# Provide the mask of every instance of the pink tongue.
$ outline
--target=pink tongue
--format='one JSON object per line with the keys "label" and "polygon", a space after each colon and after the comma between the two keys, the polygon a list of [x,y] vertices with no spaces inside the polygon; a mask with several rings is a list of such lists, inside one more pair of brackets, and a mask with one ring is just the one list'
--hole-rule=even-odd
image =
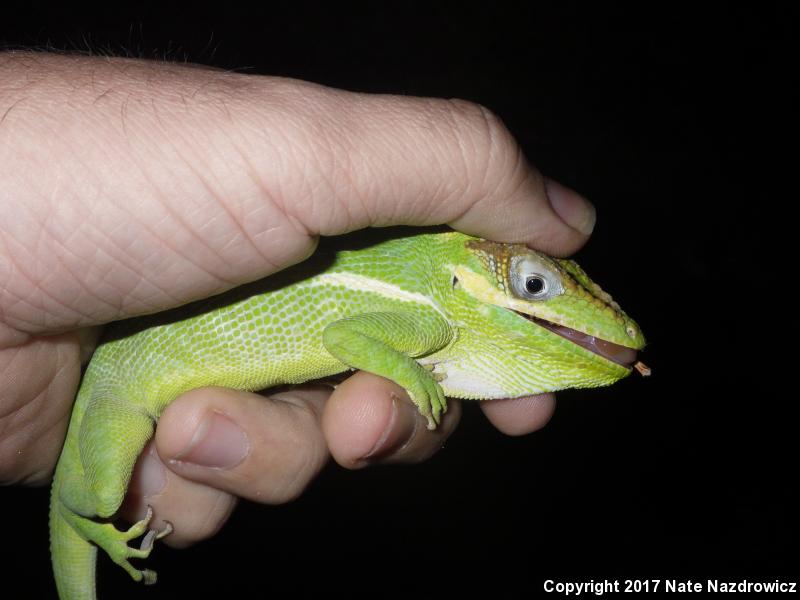
{"label": "pink tongue", "polygon": [[537,320],[538,323],[544,326],[548,329],[595,353],[624,366],[629,366],[637,359],[637,351],[617,344],[606,341],[570,328],[548,322]]}

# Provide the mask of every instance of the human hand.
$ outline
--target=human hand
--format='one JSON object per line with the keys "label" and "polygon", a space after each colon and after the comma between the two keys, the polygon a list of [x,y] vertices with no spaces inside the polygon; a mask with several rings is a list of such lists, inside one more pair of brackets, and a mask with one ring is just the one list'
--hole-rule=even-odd
{"label": "human hand", "polygon": [[[0,482],[38,484],[48,481],[59,452],[79,380],[81,360],[89,357],[100,325],[117,319],[168,309],[266,276],[310,256],[320,235],[335,235],[371,226],[448,224],[462,231],[500,241],[519,241],[553,254],[571,253],[585,242],[594,224],[594,209],[579,196],[531,169],[502,123],[484,109],[468,102],[348,93],[304,82],[143,61],[0,53],[0,446]],[[401,387],[368,373],[356,373],[333,391],[313,386],[269,396],[219,389],[197,389],[175,400],[162,415],[154,440],[139,460],[122,515],[136,521],[151,504],[157,519],[173,522],[176,531],[164,540],[178,547],[211,535],[222,525],[239,497],[279,503],[297,496],[331,456],[345,468],[358,468],[378,462],[416,462],[431,456],[457,425],[459,409],[454,401],[438,431],[429,432]],[[555,407],[552,395],[480,403],[491,423],[508,434],[522,434],[544,425]]]}

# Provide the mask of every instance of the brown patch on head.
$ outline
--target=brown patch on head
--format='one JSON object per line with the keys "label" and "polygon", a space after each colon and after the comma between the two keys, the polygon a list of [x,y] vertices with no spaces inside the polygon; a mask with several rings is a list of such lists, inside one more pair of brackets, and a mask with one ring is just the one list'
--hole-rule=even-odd
{"label": "brown patch on head", "polygon": [[506,292],[509,288],[509,283],[508,276],[509,270],[508,268],[510,257],[517,253],[512,251],[514,246],[521,246],[518,244],[513,244],[501,243],[480,239],[478,240],[471,240],[466,243],[467,248],[474,251],[483,264],[487,271],[492,273],[499,288]]}

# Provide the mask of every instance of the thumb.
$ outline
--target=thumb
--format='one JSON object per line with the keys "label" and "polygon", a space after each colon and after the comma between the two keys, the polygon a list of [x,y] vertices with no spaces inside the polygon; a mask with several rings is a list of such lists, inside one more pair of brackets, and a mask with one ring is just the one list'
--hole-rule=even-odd
{"label": "thumb", "polygon": [[239,497],[270,504],[286,502],[298,496],[327,461],[328,453],[320,430],[318,414],[330,391],[318,388],[296,390],[271,397],[221,388],[200,388],[183,394],[168,406],[160,419],[154,440],[138,460],[121,515],[131,521],[143,518],[149,505],[154,511],[153,527],[161,529],[169,521],[175,530],[163,540],[173,546],[185,546],[213,535],[226,522]]}

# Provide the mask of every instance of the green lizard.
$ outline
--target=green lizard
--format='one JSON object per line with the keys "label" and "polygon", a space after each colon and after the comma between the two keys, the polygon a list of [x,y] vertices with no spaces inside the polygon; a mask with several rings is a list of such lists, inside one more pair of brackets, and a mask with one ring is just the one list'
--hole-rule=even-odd
{"label": "green lizard", "polygon": [[[431,429],[436,427],[446,409],[445,395],[465,399],[509,398],[561,389],[608,385],[628,375],[644,340],[637,324],[571,260],[549,258],[522,245],[494,243],[450,231],[399,238],[354,251],[339,252],[326,267],[309,277],[268,278],[272,288],[252,294],[246,287],[236,300],[221,307],[203,304],[173,320],[152,317],[119,324],[111,339],[98,347],[84,375],[53,482],[50,514],[51,548],[56,583],[62,600],[95,599],[95,560],[98,546],[137,581],[155,582],[155,572],[135,568],[128,559],[148,557],[154,541],[170,531],[147,531],[151,514],[123,532],[109,522],[122,503],[134,464],[165,407],[182,392],[210,384],[254,391],[278,384],[298,383],[358,368],[389,378],[405,388]],[[130,547],[128,542],[145,534],[140,547]]]}

